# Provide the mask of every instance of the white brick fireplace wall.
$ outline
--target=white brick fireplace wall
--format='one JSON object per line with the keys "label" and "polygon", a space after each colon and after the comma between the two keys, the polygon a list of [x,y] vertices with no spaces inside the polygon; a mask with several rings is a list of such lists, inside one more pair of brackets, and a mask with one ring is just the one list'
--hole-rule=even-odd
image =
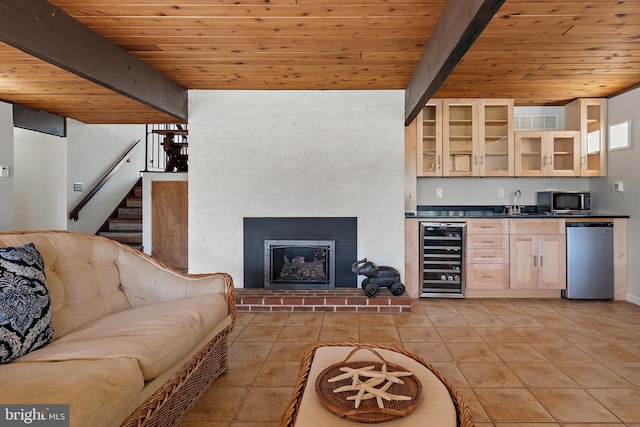
{"label": "white brick fireplace wall", "polygon": [[243,287],[243,217],[305,217],[342,216],[358,218],[358,258],[368,257],[378,264],[396,267],[404,274],[404,91],[189,91],[189,270],[193,273],[225,271],[231,274],[237,287]]}

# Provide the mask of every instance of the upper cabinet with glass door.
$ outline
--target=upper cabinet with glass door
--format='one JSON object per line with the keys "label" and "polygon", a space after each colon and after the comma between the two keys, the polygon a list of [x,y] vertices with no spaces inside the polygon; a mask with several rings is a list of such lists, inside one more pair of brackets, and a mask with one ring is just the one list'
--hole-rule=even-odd
{"label": "upper cabinet with glass door", "polygon": [[477,145],[479,116],[478,115],[478,99],[446,99],[442,100],[443,118],[443,176],[478,176],[477,159]]}
{"label": "upper cabinet with glass door", "polygon": [[421,177],[438,176],[442,176],[443,172],[442,163],[442,100],[434,99],[428,102],[419,114],[417,118],[417,176]]}
{"label": "upper cabinet with glass door", "polygon": [[579,98],[565,106],[565,129],[575,131],[580,131],[580,176],[606,176],[606,152],[607,148],[606,137],[606,100],[601,98]]}
{"label": "upper cabinet with glass door", "polygon": [[514,176],[514,128],[513,124],[514,110],[514,99],[479,99],[479,131],[477,160],[478,164],[478,176]]}

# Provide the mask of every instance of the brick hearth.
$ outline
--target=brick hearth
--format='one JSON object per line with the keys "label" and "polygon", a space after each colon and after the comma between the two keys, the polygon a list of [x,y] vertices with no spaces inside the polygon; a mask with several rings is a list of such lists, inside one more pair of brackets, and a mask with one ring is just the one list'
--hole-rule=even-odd
{"label": "brick hearth", "polygon": [[237,309],[240,312],[310,312],[314,311],[333,312],[401,313],[411,312],[411,299],[405,294],[396,297],[392,295],[388,289],[382,288],[378,296],[374,298],[367,298],[361,289],[350,288],[346,289],[318,290],[280,290],[235,288]]}

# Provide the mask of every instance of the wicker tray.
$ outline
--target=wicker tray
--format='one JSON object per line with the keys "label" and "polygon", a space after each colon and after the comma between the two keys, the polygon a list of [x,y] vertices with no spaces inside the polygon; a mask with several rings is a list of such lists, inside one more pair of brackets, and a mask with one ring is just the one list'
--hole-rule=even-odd
{"label": "wicker tray", "polygon": [[[353,384],[353,377],[351,377],[332,382],[328,380],[346,373],[340,369],[345,367],[357,369],[373,365],[375,371],[381,371],[386,363],[387,372],[411,372],[404,368],[385,361],[380,354],[372,348],[364,346],[355,348],[343,361],[330,366],[320,373],[315,384],[318,398],[328,410],[341,417],[355,422],[368,423],[386,422],[411,413],[422,397],[422,386],[415,375],[401,377],[402,383],[393,383],[386,389],[387,393],[411,397],[411,400],[391,400],[381,399],[384,407],[379,407],[376,398],[363,399],[355,409],[355,400],[347,400],[347,397],[358,395],[358,390],[334,393],[334,389]],[[376,361],[349,361],[353,354],[362,349],[367,349],[380,359]],[[380,388],[385,384],[381,384],[375,388]]]}

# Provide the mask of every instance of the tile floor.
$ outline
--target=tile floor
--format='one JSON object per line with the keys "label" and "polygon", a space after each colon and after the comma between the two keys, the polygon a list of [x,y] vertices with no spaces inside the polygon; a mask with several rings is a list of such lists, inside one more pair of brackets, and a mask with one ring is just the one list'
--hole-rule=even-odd
{"label": "tile floor", "polygon": [[230,340],[228,372],[219,377],[182,423],[180,427],[277,427],[293,391],[301,360],[307,346],[313,343],[350,341],[386,344],[416,353],[442,372],[464,397],[471,408],[477,426],[578,426],[586,424],[604,426],[640,426],[640,307],[626,302],[508,299],[422,299],[413,301],[411,313],[391,314],[311,313],[240,313]]}

